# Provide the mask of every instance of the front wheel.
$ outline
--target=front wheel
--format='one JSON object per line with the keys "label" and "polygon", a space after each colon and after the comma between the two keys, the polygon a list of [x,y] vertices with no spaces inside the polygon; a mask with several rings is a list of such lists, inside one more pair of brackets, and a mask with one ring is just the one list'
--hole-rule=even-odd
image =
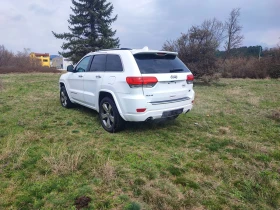
{"label": "front wheel", "polygon": [[114,102],[111,98],[106,97],[102,99],[99,105],[99,117],[103,128],[107,131],[111,133],[114,133],[121,130],[122,129],[124,125],[124,121],[120,115],[116,106]]}
{"label": "front wheel", "polygon": [[71,102],[69,98],[66,90],[64,86],[62,86],[60,90],[60,101],[62,106],[66,108],[69,108],[73,107],[74,104]]}

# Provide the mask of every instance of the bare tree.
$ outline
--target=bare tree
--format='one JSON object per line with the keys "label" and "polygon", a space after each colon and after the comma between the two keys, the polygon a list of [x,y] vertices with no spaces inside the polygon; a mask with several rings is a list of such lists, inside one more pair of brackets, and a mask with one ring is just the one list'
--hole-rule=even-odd
{"label": "bare tree", "polygon": [[223,23],[215,18],[207,20],[206,20],[202,23],[201,28],[202,29],[206,31],[208,31],[208,37],[206,37],[206,40],[211,42],[215,45],[212,47],[218,48],[221,44],[225,37],[224,35],[224,31],[225,29]]}
{"label": "bare tree", "polygon": [[209,76],[214,75],[216,67],[215,64],[216,58],[215,54],[222,42],[224,37],[224,30],[223,23],[214,18],[215,19],[205,20],[201,25],[193,26],[188,30],[188,33],[182,33],[180,37],[173,41],[168,41],[164,43],[163,48],[165,50],[178,52],[178,55],[182,61],[190,67],[191,67],[192,71],[197,78],[207,75]]}
{"label": "bare tree", "polygon": [[14,54],[6,49],[4,46],[5,45],[0,45],[0,68],[1,66],[5,66],[9,64],[10,64],[14,56]]}
{"label": "bare tree", "polygon": [[236,8],[232,10],[227,21],[225,22],[226,38],[225,46],[224,47],[226,51],[226,57],[229,56],[230,51],[231,49],[239,47],[241,45],[244,38],[241,34],[242,27],[239,23],[240,12],[240,8]]}

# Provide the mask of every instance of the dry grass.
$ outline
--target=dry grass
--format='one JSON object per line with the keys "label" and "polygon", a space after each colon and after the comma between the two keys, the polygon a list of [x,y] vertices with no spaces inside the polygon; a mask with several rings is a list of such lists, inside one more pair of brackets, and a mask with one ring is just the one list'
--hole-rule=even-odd
{"label": "dry grass", "polygon": [[115,169],[110,161],[108,160],[103,166],[101,169],[101,176],[105,181],[105,182],[109,184],[112,181],[116,178],[116,174]]}
{"label": "dry grass", "polygon": [[77,171],[83,159],[83,156],[81,152],[69,153],[66,148],[63,148],[62,147],[55,149],[51,149],[50,153],[48,156],[44,156],[43,159],[44,160],[47,162],[52,172],[55,174],[63,175],[75,172],[76,171]]}
{"label": "dry grass", "polygon": [[261,97],[253,96],[249,96],[247,99],[248,103],[254,106],[259,106],[260,100],[261,102]]}
{"label": "dry grass", "polygon": [[1,78],[0,79],[0,91],[2,91],[4,87],[4,85]]}
{"label": "dry grass", "polygon": [[224,135],[230,133],[230,128],[228,127],[220,127],[219,130],[220,133]]}
{"label": "dry grass", "polygon": [[13,161],[13,158],[19,156],[23,156],[26,150],[23,149],[24,142],[21,138],[13,137],[12,138],[8,138],[7,141],[5,141],[1,142],[2,146],[2,149],[0,155],[0,162],[4,162],[4,163],[8,164]]}
{"label": "dry grass", "polygon": [[239,96],[242,94],[246,94],[238,87],[235,87],[235,88],[227,90],[226,93],[226,95],[230,95]]}

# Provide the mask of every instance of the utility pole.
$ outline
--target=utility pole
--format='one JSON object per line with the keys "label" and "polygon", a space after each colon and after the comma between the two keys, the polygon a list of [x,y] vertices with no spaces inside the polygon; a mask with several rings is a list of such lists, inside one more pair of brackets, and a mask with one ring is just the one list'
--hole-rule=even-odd
{"label": "utility pole", "polygon": [[259,48],[259,62],[261,58],[261,45]]}

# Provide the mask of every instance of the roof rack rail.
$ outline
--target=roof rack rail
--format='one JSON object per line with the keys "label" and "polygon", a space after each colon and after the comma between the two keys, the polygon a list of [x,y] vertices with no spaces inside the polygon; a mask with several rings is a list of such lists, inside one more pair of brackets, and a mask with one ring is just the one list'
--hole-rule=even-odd
{"label": "roof rack rail", "polygon": [[111,49],[102,49],[98,51],[104,51],[117,50],[133,50],[130,48],[115,48]]}

